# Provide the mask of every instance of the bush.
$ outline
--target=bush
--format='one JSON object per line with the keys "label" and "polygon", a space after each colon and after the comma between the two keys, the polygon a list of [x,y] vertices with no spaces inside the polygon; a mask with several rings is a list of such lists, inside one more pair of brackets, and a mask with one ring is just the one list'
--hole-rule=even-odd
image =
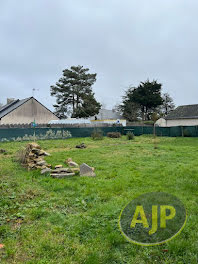
{"label": "bush", "polygon": [[119,132],[108,132],[107,135],[107,137],[114,138],[120,138],[121,137],[121,133]]}
{"label": "bush", "polygon": [[186,137],[191,137],[192,136],[189,130],[185,129],[183,131],[183,136]]}
{"label": "bush", "polygon": [[15,157],[17,162],[19,162],[21,164],[25,164],[26,163],[27,149],[25,148],[20,149],[18,152],[17,152]]}
{"label": "bush", "polygon": [[102,140],[103,138],[103,131],[100,129],[94,129],[94,130],[91,135],[92,139],[95,140]]}
{"label": "bush", "polygon": [[131,133],[130,130],[127,134],[127,139],[129,140],[133,140],[134,139],[134,135],[132,131]]}

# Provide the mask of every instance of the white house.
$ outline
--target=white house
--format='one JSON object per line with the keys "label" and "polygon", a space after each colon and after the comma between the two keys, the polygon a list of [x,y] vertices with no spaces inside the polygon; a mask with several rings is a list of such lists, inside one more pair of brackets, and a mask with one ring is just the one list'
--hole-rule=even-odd
{"label": "white house", "polygon": [[164,118],[165,119],[161,118],[158,121],[157,119],[156,125],[164,127],[183,126],[198,126],[198,104],[194,104],[192,105],[187,105],[179,106]]}
{"label": "white house", "polygon": [[7,100],[7,104],[1,107],[0,110],[0,124],[29,124],[35,121],[35,123],[40,124],[46,124],[51,120],[58,120],[59,118],[52,112],[42,104],[33,97],[28,97],[30,98],[22,99],[23,100],[15,99],[9,99]]}
{"label": "white house", "polygon": [[166,120],[163,118],[159,118],[155,123],[156,126],[162,127],[166,127]]}

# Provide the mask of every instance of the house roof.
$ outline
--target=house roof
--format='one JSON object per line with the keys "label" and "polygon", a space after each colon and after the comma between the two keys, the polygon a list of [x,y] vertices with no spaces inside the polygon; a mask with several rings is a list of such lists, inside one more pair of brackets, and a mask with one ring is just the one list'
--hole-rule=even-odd
{"label": "house roof", "polygon": [[8,104],[7,104],[0,108],[0,118],[2,118],[3,117],[17,108],[32,98],[33,97],[30,97],[25,99],[19,100],[20,99],[15,100]]}
{"label": "house roof", "polygon": [[186,105],[180,106],[178,107],[169,114],[167,116],[165,119],[167,120],[182,119],[198,119],[198,104],[193,104],[195,105]]}
{"label": "house roof", "polygon": [[33,97],[28,97],[30,98],[27,98],[20,100],[19,99],[15,100],[10,103],[5,105],[0,108],[0,118],[4,117],[5,116],[14,110],[28,101],[33,98],[35,100],[39,103],[49,111],[55,115],[55,114],[43,105]]}

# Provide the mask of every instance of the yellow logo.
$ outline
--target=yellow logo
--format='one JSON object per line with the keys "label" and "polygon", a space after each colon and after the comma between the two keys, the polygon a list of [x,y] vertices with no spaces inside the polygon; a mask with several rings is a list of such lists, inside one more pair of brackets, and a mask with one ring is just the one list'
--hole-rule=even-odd
{"label": "yellow logo", "polygon": [[156,245],[164,243],[172,239],[181,232],[185,225],[187,217],[185,208],[179,199],[171,194],[158,192],[154,193],[148,193],[144,194],[133,200],[125,206],[120,215],[119,222],[119,227],[121,232],[128,241],[141,245]]}

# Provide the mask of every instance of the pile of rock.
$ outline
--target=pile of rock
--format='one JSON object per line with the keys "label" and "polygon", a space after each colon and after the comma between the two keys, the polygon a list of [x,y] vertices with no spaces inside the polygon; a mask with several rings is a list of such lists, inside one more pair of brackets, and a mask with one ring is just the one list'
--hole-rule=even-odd
{"label": "pile of rock", "polygon": [[74,176],[79,172],[77,171],[75,171],[71,168],[63,168],[63,166],[61,165],[56,165],[54,170],[51,170],[51,174],[50,172],[51,177],[56,178],[65,178],[69,177]]}
{"label": "pile of rock", "polygon": [[72,176],[74,176],[80,174],[80,176],[82,176],[95,177],[96,175],[94,172],[94,168],[89,166],[85,163],[81,164],[80,166],[70,158],[69,157],[66,161],[66,164],[70,167],[68,168],[63,168],[63,166],[61,165],[56,165],[54,170],[51,170],[51,174],[50,175],[54,178],[66,178]]}
{"label": "pile of rock", "polygon": [[82,144],[76,145],[76,148],[83,149],[87,147],[84,143],[80,143]]}
{"label": "pile of rock", "polygon": [[41,174],[50,174],[51,177],[56,178],[66,178],[80,174],[80,176],[87,176],[92,177],[96,176],[94,172],[94,168],[91,167],[84,163],[80,166],[70,158],[69,158],[64,162],[69,166],[66,168],[64,168],[63,165],[56,165],[54,169],[52,169],[52,166],[45,161],[43,157],[51,155],[49,154],[43,150],[41,148],[37,143],[29,143],[23,153],[22,164],[29,169],[41,169]]}
{"label": "pile of rock", "polygon": [[68,158],[65,163],[69,165],[69,167],[77,167],[78,169],[79,165],[77,163],[72,160],[72,158]]}
{"label": "pile of rock", "polygon": [[29,143],[26,147],[25,151],[24,152],[23,162],[22,162],[24,166],[25,166],[29,169],[46,169],[51,167],[51,165],[47,163],[44,159],[45,156],[49,156],[51,154],[49,154],[43,150],[41,148],[38,144],[33,142],[34,143]]}
{"label": "pile of rock", "polygon": [[8,152],[4,149],[0,149],[0,153],[6,153]]}
{"label": "pile of rock", "polygon": [[97,175],[94,172],[95,169],[94,168],[89,166],[85,163],[81,164],[79,168],[79,165],[70,158],[69,157],[66,161],[66,162],[69,166],[70,167],[74,167],[70,169],[74,172],[80,172],[80,176],[83,176],[94,177]]}

